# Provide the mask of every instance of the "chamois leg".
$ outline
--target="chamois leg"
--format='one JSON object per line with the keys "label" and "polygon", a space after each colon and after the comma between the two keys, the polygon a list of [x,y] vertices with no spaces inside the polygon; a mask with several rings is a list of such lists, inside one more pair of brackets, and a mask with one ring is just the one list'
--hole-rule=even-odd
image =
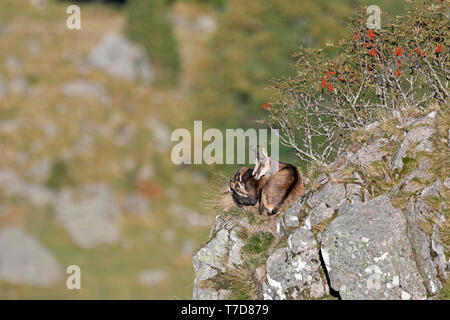
{"label": "chamois leg", "polygon": [[267,210],[263,204],[261,200],[260,199],[259,208],[259,215],[263,215],[266,211]]}

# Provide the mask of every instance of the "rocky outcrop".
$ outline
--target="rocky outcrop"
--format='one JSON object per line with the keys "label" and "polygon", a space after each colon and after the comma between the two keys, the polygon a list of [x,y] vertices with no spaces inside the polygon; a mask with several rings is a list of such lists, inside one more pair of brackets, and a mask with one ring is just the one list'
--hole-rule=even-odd
{"label": "rocky outcrop", "polygon": [[[243,264],[241,253],[243,242],[237,235],[237,230],[241,227],[249,227],[247,219],[243,218],[236,222],[231,223],[223,220],[217,216],[215,224],[211,232],[210,241],[193,256],[193,263],[195,275],[195,282],[198,283],[213,278],[222,272],[226,272],[228,269]],[[199,286],[195,286],[194,293],[194,299],[203,299],[201,298],[211,299],[214,297],[224,296],[224,292],[211,288],[203,288]]]}
{"label": "rocky outcrop", "polygon": [[422,299],[426,298],[426,292],[413,257],[413,251],[407,236],[407,223],[401,211],[393,207],[388,197],[384,195],[364,203],[354,204],[345,204],[340,208],[338,217],[332,221],[322,235],[322,242],[321,249],[324,262],[330,278],[330,287],[339,292],[341,299]]}
{"label": "rocky outcrop", "polygon": [[269,256],[266,266],[267,282],[263,284],[263,299],[275,299],[279,300],[286,299],[319,298],[328,293],[328,288],[323,270],[321,265],[318,246],[313,233],[307,229],[302,227],[297,229],[289,235],[287,242],[287,246],[279,248]]}
{"label": "rocky outcrop", "polygon": [[[443,226],[448,226],[444,212],[448,206],[449,186],[441,181],[448,181],[448,177],[439,176],[433,168],[436,164],[431,151],[435,149],[433,137],[443,131],[436,127],[437,112],[433,112],[420,118],[407,120],[402,125],[406,135],[388,137],[380,129],[381,123],[367,129],[372,138],[355,151],[349,152],[333,164],[327,174],[319,177],[314,187],[283,213],[273,217],[260,218],[256,212],[234,208],[217,215],[208,243],[194,255],[194,299],[218,299],[235,298],[236,284],[246,283],[254,292],[253,297],[267,299],[312,299],[334,297],[342,299],[428,299],[437,296],[448,278],[450,261],[440,233]],[[267,250],[263,263],[252,263],[253,256],[243,249],[249,246],[251,235],[263,227],[274,234],[275,241]],[[276,224],[273,229],[268,224]]]}
{"label": "rocky outcrop", "polygon": [[397,151],[392,162],[391,171],[392,173],[396,170],[400,171],[403,167],[403,160],[406,156],[406,152],[416,145],[416,151],[425,151],[430,149],[430,142],[427,140],[436,130],[428,126],[418,126],[420,127],[415,127],[407,133],[403,141]]}

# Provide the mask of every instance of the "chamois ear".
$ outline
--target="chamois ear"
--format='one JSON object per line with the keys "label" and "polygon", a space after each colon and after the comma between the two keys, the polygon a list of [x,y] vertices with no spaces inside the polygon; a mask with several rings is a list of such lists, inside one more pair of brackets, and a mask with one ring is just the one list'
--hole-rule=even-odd
{"label": "chamois ear", "polygon": [[257,148],[255,151],[255,166],[252,172],[252,176],[255,176],[260,166],[260,160],[259,155],[260,157],[259,152]]}
{"label": "chamois ear", "polygon": [[231,179],[230,182],[230,190],[234,191],[235,187],[234,189],[234,183]]}
{"label": "chamois ear", "polygon": [[258,180],[262,177],[266,175],[270,170],[270,162],[268,161],[266,161],[261,167],[258,174],[256,178]]}
{"label": "chamois ear", "polygon": [[269,157],[267,151],[264,147],[261,147],[261,151],[263,156],[265,159],[269,159]]}

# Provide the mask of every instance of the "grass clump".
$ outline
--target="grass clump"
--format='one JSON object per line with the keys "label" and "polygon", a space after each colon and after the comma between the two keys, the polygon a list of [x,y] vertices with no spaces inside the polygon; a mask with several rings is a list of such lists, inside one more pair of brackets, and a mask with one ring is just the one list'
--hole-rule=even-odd
{"label": "grass clump", "polygon": [[238,235],[241,239],[246,240],[246,243],[242,249],[242,258],[243,262],[240,266],[235,264],[226,271],[215,276],[211,281],[214,288],[218,290],[229,290],[230,294],[227,298],[234,300],[241,300],[258,299],[260,298],[258,290],[259,285],[255,275],[255,269],[264,265],[269,255],[269,250],[275,238],[270,232],[266,232],[260,231],[253,234],[249,235],[247,231],[242,229],[238,231]]}
{"label": "grass clump", "polygon": [[444,300],[450,300],[450,280],[449,279],[444,285],[438,297],[439,299]]}
{"label": "grass clump", "polygon": [[273,242],[274,241],[274,237],[272,233],[266,232],[257,232],[251,236],[246,244],[243,248],[243,252],[248,254],[257,255],[261,254],[267,251]]}
{"label": "grass clump", "polygon": [[257,299],[258,295],[255,291],[256,282],[253,276],[254,268],[248,262],[244,262],[244,264],[240,266],[236,264],[225,273],[221,273],[215,276],[213,280],[215,288],[219,290],[224,289],[230,291],[229,299],[236,300],[244,300]]}

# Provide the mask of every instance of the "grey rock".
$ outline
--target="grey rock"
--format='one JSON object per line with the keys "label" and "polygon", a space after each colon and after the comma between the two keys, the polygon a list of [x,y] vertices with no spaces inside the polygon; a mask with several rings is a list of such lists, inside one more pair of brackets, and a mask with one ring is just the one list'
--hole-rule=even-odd
{"label": "grey rock", "polygon": [[289,228],[297,228],[300,226],[300,222],[298,216],[301,210],[304,205],[305,199],[305,197],[302,197],[296,201],[291,207],[286,210],[282,216],[278,218],[277,223],[277,232],[280,237],[282,237]]}
{"label": "grey rock", "polygon": [[405,137],[400,146],[396,152],[392,161],[391,170],[391,174],[396,170],[401,171],[403,167],[403,159],[406,155],[407,151],[411,149],[414,145],[426,140],[430,138],[435,131],[436,130],[430,127],[425,126],[421,127],[415,127],[408,132]]}
{"label": "grey rock", "polygon": [[374,162],[381,160],[384,156],[388,154],[387,151],[383,151],[382,148],[384,146],[389,142],[388,139],[383,138],[379,138],[379,139],[370,144],[364,146],[349,158],[349,162],[355,164],[359,166],[365,166],[369,165]]}
{"label": "grey rock", "polygon": [[329,275],[331,288],[339,292],[342,299],[426,299],[426,290],[422,283],[423,281],[412,258],[412,250],[407,235],[406,221],[401,211],[394,208],[390,202],[388,197],[384,195],[364,203],[352,204],[344,204],[340,209],[338,217],[334,219],[322,234],[322,255]]}
{"label": "grey rock", "polygon": [[220,289],[222,290],[216,290],[212,288],[204,288],[194,287],[193,295],[193,299],[196,300],[225,300],[230,296],[231,292],[232,291]]}
{"label": "grey rock", "polygon": [[51,203],[53,200],[55,195],[54,192],[50,190],[46,187],[42,185],[30,183],[31,184],[26,184],[24,189],[22,195],[27,199],[33,204],[39,206],[45,205]]}
{"label": "grey rock", "polygon": [[25,187],[25,183],[21,177],[17,173],[11,169],[7,168],[0,168],[0,187],[6,196],[14,196],[23,194],[23,191]]}
{"label": "grey rock", "polygon": [[406,126],[406,128],[408,128],[420,126],[432,126],[435,122],[436,117],[438,113],[437,111],[433,111],[420,118],[410,121]]}
{"label": "grey rock", "polygon": [[[445,252],[445,248],[441,241],[439,228],[437,223],[434,228],[431,240],[431,248],[434,256],[433,260],[435,264],[437,273],[439,274],[442,279],[447,280],[449,276],[450,272],[450,263],[446,259]],[[438,221],[444,221],[445,219],[442,214],[438,217]]]}
{"label": "grey rock", "polygon": [[301,198],[295,202],[293,206],[292,206],[286,210],[283,216],[284,225],[289,228],[296,228],[300,226],[298,215],[304,203],[304,200],[305,199]]}
{"label": "grey rock", "polygon": [[114,200],[112,193],[106,185],[95,185],[78,199],[75,199],[71,192],[64,192],[57,197],[54,207],[58,219],[78,246],[85,248],[92,248],[101,244],[115,244],[120,240],[121,234],[121,230],[116,221],[120,213],[120,211]]}
{"label": "grey rock", "polygon": [[290,235],[288,239],[288,246],[279,248],[268,257],[266,269],[267,282],[263,284],[263,298],[267,300],[270,299],[282,300],[287,299],[303,299],[318,298],[327,294],[327,287],[324,281],[322,268],[320,262],[319,251],[314,236],[311,231],[304,228],[298,228],[295,232]]}
{"label": "grey rock", "polygon": [[346,192],[345,197],[352,203],[356,202],[360,202],[362,201],[361,194],[361,190],[362,188],[360,184],[356,184],[350,183],[346,185]]}
{"label": "grey rock", "polygon": [[64,83],[61,88],[62,93],[67,96],[72,97],[88,97],[95,98],[103,104],[107,104],[110,100],[109,96],[104,86],[96,82],[91,81],[82,79],[79,79]]}
{"label": "grey rock", "polygon": [[328,182],[329,178],[328,178],[327,174],[323,173],[325,174],[320,175],[317,179],[316,182],[321,185],[322,185]]}
{"label": "grey rock", "polygon": [[434,151],[434,147],[432,142],[428,139],[423,141],[416,146],[413,153],[413,157],[416,157],[419,152],[425,152],[430,153]]}
{"label": "grey rock", "polygon": [[61,265],[53,254],[36,240],[19,227],[7,227],[0,230],[0,280],[14,284],[22,284],[39,287],[50,287],[55,285],[61,280],[63,275]]}
{"label": "grey rock", "polygon": [[308,205],[313,208],[321,203],[323,203],[328,207],[332,209],[337,209],[342,205],[345,200],[345,196],[346,192],[344,185],[339,183],[327,183],[323,188],[307,200]]}
{"label": "grey rock", "polygon": [[10,169],[0,169],[0,188],[6,196],[13,197],[21,197],[26,199],[33,204],[38,205],[44,205],[49,203],[53,200],[54,194],[52,191],[40,184],[26,182],[25,180],[14,171]]}
{"label": "grey rock", "polygon": [[392,113],[394,118],[395,119],[400,123],[402,123],[403,122],[402,117],[400,111],[396,110],[395,109]]}
{"label": "grey rock", "polygon": [[381,123],[380,121],[376,121],[374,122],[373,122],[365,126],[365,130],[370,131],[371,131],[379,127]]}
{"label": "grey rock", "polygon": [[241,265],[243,262],[241,255],[241,253],[242,249],[245,244],[243,240],[239,238],[235,229],[233,229],[230,233],[229,250],[228,267],[232,268],[236,265]]}
{"label": "grey rock", "polygon": [[364,183],[364,181],[361,176],[356,170],[355,172],[353,172],[352,176],[355,180],[355,182],[360,183]]}
{"label": "grey rock", "polygon": [[430,196],[434,196],[438,197],[441,196],[442,187],[442,183],[439,179],[434,182],[434,183],[427,187],[422,190],[419,200],[423,200],[426,197]]}
{"label": "grey rock", "polygon": [[418,169],[415,170],[410,174],[404,178],[396,186],[392,188],[389,193],[390,197],[401,190],[405,192],[414,193],[424,188],[423,187],[422,184],[413,180],[416,178],[425,181],[432,179],[432,175],[428,171],[431,165],[428,159],[423,159],[419,164]]}
{"label": "grey rock", "polygon": [[331,218],[333,215],[335,210],[331,208],[326,206],[326,204],[322,203],[321,203],[315,207],[311,210],[310,217],[310,222],[312,226],[316,225],[321,223],[327,219]]}
{"label": "grey rock", "polygon": [[214,238],[210,240],[208,244],[204,247],[199,250],[193,257],[193,263],[195,275],[195,282],[205,280],[213,277],[217,274],[217,270],[224,272],[226,270],[223,264],[223,262],[228,252],[228,246],[229,234],[228,230],[223,229],[218,231]]}
{"label": "grey rock", "polygon": [[154,73],[151,67],[146,54],[144,50],[116,32],[111,32],[104,36],[92,51],[88,59],[89,64],[101,69],[110,75],[124,79],[128,81],[139,80],[139,79],[146,83],[150,82],[154,77]]}
{"label": "grey rock", "polygon": [[431,252],[430,247],[431,247],[430,238],[420,227],[420,223],[422,214],[419,208],[416,209],[415,203],[412,197],[406,210],[405,215],[407,222],[407,233],[413,250],[417,267],[424,281],[424,283],[429,295],[435,295],[443,288],[437,277],[437,273],[436,266],[431,256]]}

